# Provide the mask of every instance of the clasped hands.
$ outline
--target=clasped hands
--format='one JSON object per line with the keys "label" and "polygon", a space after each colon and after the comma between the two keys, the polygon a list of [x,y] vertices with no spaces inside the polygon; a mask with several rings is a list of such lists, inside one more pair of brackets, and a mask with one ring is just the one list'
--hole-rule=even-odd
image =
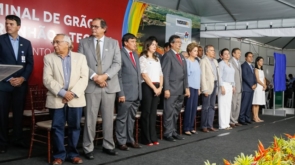
{"label": "clasped hands", "polygon": [[12,86],[17,87],[21,85],[25,80],[24,77],[18,77],[14,78],[11,78],[9,81]]}
{"label": "clasped hands", "polygon": [[93,78],[93,81],[102,88],[106,87],[107,86],[107,82],[106,81],[108,77],[109,76],[105,74],[99,75],[96,74]]}
{"label": "clasped hands", "polygon": [[72,100],[75,96],[75,94],[73,92],[69,91],[67,91],[63,99],[62,98],[62,103],[67,103]]}

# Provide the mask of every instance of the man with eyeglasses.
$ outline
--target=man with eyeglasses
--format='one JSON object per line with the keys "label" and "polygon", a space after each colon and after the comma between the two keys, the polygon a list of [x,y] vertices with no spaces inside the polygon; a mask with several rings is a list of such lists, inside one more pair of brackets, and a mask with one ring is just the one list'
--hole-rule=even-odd
{"label": "man with eyeglasses", "polygon": [[[79,151],[77,150],[77,146],[80,134],[80,124],[83,108],[86,104],[85,95],[85,90],[88,84],[88,68],[85,56],[82,54],[71,51],[72,47],[72,42],[69,36],[64,34],[57,34],[52,42],[55,52],[44,56],[43,83],[48,90],[46,101],[46,107],[49,108],[52,121],[52,126],[51,130],[53,145],[53,165],[61,165],[66,159],[70,161],[74,164],[79,164],[83,163],[82,159],[79,156]],[[67,123],[67,150],[64,145],[64,138],[65,126]]]}
{"label": "man with eyeglasses", "polygon": [[103,152],[110,155],[117,155],[118,153],[115,149],[115,145],[113,139],[113,124],[114,108],[116,93],[120,91],[118,73],[121,67],[121,56],[118,41],[105,36],[107,29],[106,21],[100,18],[94,18],[91,24],[91,31],[92,35],[90,37],[80,40],[78,51],[86,56],[89,69],[89,78],[88,85],[86,89],[86,103],[87,103],[85,111],[85,122],[83,138],[83,147],[86,159],[94,159],[93,151],[94,149],[93,140],[95,139],[97,118],[99,111],[101,112],[103,131]]}
{"label": "man with eyeglasses", "polygon": [[165,140],[173,142],[177,140],[182,140],[185,139],[176,132],[177,128],[177,123],[178,117],[182,107],[185,96],[189,97],[190,95],[188,85],[187,66],[185,58],[180,54],[180,50],[182,42],[180,37],[176,35],[172,35],[169,39],[170,46],[170,50],[166,53],[164,55],[161,62],[164,79],[164,104],[163,117],[165,130],[164,135]]}
{"label": "man with eyeglasses", "polygon": [[5,24],[6,34],[0,35],[0,64],[15,65],[20,65],[24,67],[17,72],[5,79],[0,82],[0,154],[6,153],[8,145],[8,117],[10,108],[12,109],[13,115],[13,134],[11,142],[18,147],[27,148],[28,146],[22,138],[22,126],[23,110],[28,83],[29,78],[33,69],[33,64],[34,66],[32,47],[30,41],[18,35],[18,32],[21,26],[21,20],[18,16],[12,15],[7,15],[5,19]]}

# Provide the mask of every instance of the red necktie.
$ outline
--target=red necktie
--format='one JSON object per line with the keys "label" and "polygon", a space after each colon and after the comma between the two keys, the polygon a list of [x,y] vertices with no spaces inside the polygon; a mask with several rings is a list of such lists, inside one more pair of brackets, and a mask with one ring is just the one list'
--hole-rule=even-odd
{"label": "red necktie", "polygon": [[182,66],[182,63],[183,65],[181,58],[179,54],[176,54],[177,58]]}
{"label": "red necktie", "polygon": [[136,64],[134,59],[133,54],[132,52],[129,52],[130,57],[132,62],[135,67],[136,67]]}

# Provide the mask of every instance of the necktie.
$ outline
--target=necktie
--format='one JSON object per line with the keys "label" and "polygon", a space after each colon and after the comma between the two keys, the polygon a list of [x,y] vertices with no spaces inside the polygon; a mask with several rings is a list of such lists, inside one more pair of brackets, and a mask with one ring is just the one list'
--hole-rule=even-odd
{"label": "necktie", "polygon": [[100,41],[101,40],[97,40],[96,49],[97,61],[98,63],[97,68],[98,66],[97,70],[97,74],[102,74],[102,67],[101,62],[100,47],[100,43],[99,45]]}
{"label": "necktie", "polygon": [[179,54],[176,54],[177,58],[182,66],[182,63],[183,65],[181,58]]}
{"label": "necktie", "polygon": [[134,59],[133,54],[132,52],[129,52],[130,58],[134,66],[135,68],[136,66],[136,64]]}

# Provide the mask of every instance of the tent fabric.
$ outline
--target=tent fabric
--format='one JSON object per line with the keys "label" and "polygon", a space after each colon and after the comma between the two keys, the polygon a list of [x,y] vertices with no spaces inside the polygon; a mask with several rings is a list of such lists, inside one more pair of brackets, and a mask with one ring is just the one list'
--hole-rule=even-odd
{"label": "tent fabric", "polygon": [[295,32],[295,28],[278,28],[274,29],[256,29],[240,30],[236,30],[218,31],[202,31],[201,36],[201,38],[221,38],[238,37],[236,38],[245,37],[287,37],[294,36]]}
{"label": "tent fabric", "polygon": [[286,76],[285,78],[286,72],[286,56],[285,54],[277,53],[275,51],[274,56],[275,61],[274,74],[274,91],[276,92],[281,91],[285,91],[286,89]]}

